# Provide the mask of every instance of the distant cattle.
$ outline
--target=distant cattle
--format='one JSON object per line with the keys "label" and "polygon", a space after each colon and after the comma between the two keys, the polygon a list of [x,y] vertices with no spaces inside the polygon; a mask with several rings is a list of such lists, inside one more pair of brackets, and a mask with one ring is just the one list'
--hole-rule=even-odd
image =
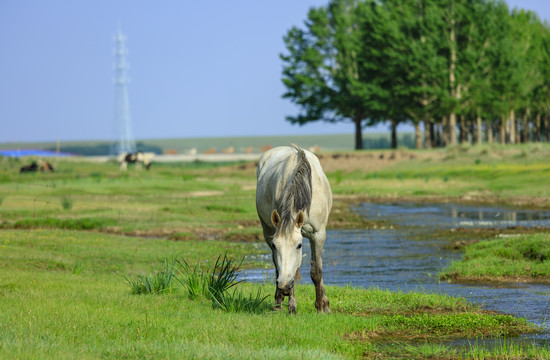
{"label": "distant cattle", "polygon": [[45,161],[39,161],[40,165],[35,161],[33,161],[30,165],[26,165],[21,167],[20,169],[20,173],[35,172],[39,171],[42,172],[54,172],[54,168],[53,167],[49,162]]}
{"label": "distant cattle", "polygon": [[311,152],[315,153],[319,153],[320,151],[320,147],[317,145],[313,145],[315,146],[312,146],[306,149],[309,150]]}
{"label": "distant cattle", "polygon": [[261,153],[265,152],[271,149],[272,149],[272,148],[271,144],[267,144],[266,146],[260,146],[259,149]]}
{"label": "distant cattle", "polygon": [[45,161],[44,160],[40,166],[40,171],[43,172],[54,172],[54,168],[53,167],[49,162]]}
{"label": "distant cattle", "polygon": [[231,154],[235,153],[235,148],[233,146],[229,146],[228,148],[222,150],[222,153],[227,154]]}
{"label": "distant cattle", "polygon": [[211,148],[209,149],[204,151],[204,154],[214,154],[216,153],[216,149],[215,148]]}
{"label": "distant cattle", "polygon": [[149,170],[151,165],[151,161],[154,157],[154,153],[149,153],[137,152],[135,153],[123,153],[118,156],[118,161],[121,165],[121,170],[127,170],[128,164],[135,164],[137,170],[140,170],[144,165],[147,170]]}
{"label": "distant cattle", "polygon": [[29,165],[25,165],[20,168],[20,173],[33,172],[34,172],[38,171],[39,167],[35,160]]}

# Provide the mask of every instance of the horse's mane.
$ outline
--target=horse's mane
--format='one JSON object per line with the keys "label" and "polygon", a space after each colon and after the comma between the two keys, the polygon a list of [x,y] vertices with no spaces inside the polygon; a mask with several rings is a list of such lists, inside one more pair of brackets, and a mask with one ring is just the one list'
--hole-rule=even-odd
{"label": "horse's mane", "polygon": [[312,197],[312,183],[311,166],[306,157],[305,151],[296,145],[292,145],[297,151],[297,163],[287,184],[282,194],[282,200],[280,205],[281,209],[281,223],[279,227],[282,231],[287,232],[294,223],[294,217],[300,210],[309,215]]}

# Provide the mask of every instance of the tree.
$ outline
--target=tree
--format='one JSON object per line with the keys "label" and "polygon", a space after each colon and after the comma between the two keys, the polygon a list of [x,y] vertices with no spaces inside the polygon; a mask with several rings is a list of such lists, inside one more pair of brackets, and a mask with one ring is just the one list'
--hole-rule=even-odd
{"label": "tree", "polygon": [[[536,141],[550,137],[550,27],[531,12],[515,9],[511,13],[504,0],[331,0],[327,6],[310,9],[304,29],[292,28],[284,38],[288,54],[281,55],[284,64],[283,81],[287,90],[284,96],[300,106],[299,115],[286,117],[292,123],[304,124],[313,121],[350,121],[355,125],[356,149],[362,148],[362,128],[381,122],[390,122],[392,131],[392,148],[397,146],[396,126],[403,122],[412,122],[416,129],[416,147],[430,146],[442,138],[444,145],[457,143],[457,124],[460,130],[460,141],[482,141],[484,126],[488,142],[493,140],[493,130],[497,131],[501,142],[524,142],[533,137]],[[422,122],[424,126],[424,140],[421,136]]]}
{"label": "tree", "polygon": [[360,25],[359,14],[364,14],[360,6],[375,7],[375,1],[341,0],[333,0],[326,7],[310,8],[304,30],[294,27],[288,31],[284,39],[288,54],[282,54],[283,68],[283,83],[287,90],[283,97],[289,99],[300,107],[300,113],[295,116],[287,116],[287,120],[301,125],[313,121],[323,121],[330,122],[351,121],[355,128],[355,149],[363,149],[362,130],[368,123],[369,119],[376,119],[383,107],[383,102],[379,100],[384,96],[384,90],[380,85],[379,78],[370,76],[377,69],[370,69],[360,62],[360,54],[364,48],[361,42],[363,30]]}
{"label": "tree", "polygon": [[447,82],[446,59],[443,52],[445,44],[442,34],[444,30],[444,25],[441,8],[436,0],[400,0],[398,1],[383,1],[383,5],[391,15],[391,23],[397,24],[397,35],[392,37],[392,43],[386,46],[388,57],[383,61],[393,72],[386,76],[394,81],[391,87],[391,94],[397,94],[400,100],[392,104],[399,104],[399,109],[393,109],[394,114],[402,112],[401,116],[411,121],[415,127],[415,141],[417,149],[422,147],[422,140],[420,126],[424,122],[425,134],[425,143],[429,148],[435,140],[431,132],[436,118],[441,116],[446,94],[445,89]]}

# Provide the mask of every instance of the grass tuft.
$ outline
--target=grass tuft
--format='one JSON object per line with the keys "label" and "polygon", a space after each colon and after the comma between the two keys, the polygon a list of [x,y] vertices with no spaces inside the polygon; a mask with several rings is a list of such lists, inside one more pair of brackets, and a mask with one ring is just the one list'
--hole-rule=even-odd
{"label": "grass tuft", "polygon": [[133,294],[157,294],[162,293],[171,289],[171,284],[175,274],[175,268],[176,260],[169,261],[168,259],[165,259],[164,266],[160,271],[155,271],[151,274],[147,275],[143,274],[139,274],[132,278],[126,277],[125,278]]}
{"label": "grass tuft", "polygon": [[73,202],[69,197],[65,197],[61,199],[61,204],[63,209],[66,210],[71,210],[73,206]]}
{"label": "grass tuft", "polygon": [[176,262],[179,267],[176,277],[175,277],[178,282],[187,289],[189,298],[194,299],[199,296],[203,295],[208,297],[209,293],[208,288],[208,279],[205,274],[201,269],[200,262],[197,263],[194,268],[191,268],[187,262],[182,258],[181,260],[177,258]]}
{"label": "grass tuft", "polygon": [[240,269],[240,265],[235,265],[234,260],[229,258],[224,253],[223,257],[220,255],[217,259],[211,273],[209,269],[204,273],[200,266],[200,262],[192,269],[184,259],[175,261],[179,266],[178,276],[176,278],[178,282],[188,289],[188,296],[192,299],[199,295],[203,295],[212,300],[220,300],[223,295],[232,287],[243,281],[236,281],[237,273]]}
{"label": "grass tuft", "polygon": [[201,295],[212,301],[212,305],[214,309],[221,309],[226,312],[234,312],[263,313],[271,309],[272,305],[266,301],[269,295],[264,296],[260,290],[254,295],[251,294],[247,296],[240,290],[235,288],[233,292],[229,294],[229,290],[243,281],[241,280],[237,281],[237,274],[243,261],[236,266],[235,262],[225,254],[218,257],[212,270],[202,271],[200,264],[199,262],[193,268],[183,259],[175,261],[180,266],[176,280],[187,289],[187,294],[190,299],[194,299]]}
{"label": "grass tuft", "polygon": [[267,301],[266,301],[269,295],[263,295],[259,288],[255,295],[251,294],[247,296],[242,293],[239,289],[234,289],[233,294],[223,293],[212,294],[213,303],[212,304],[214,309],[219,308],[226,312],[234,312],[232,313],[244,312],[257,314],[261,314],[271,310],[273,305]]}
{"label": "grass tuft", "polygon": [[239,271],[242,260],[239,265],[235,265],[234,260],[228,258],[225,253],[222,260],[221,254],[217,259],[213,270],[208,279],[208,288],[211,294],[213,294],[215,298],[217,294],[223,294],[227,291],[232,287],[243,281],[236,281],[237,276],[237,272]]}

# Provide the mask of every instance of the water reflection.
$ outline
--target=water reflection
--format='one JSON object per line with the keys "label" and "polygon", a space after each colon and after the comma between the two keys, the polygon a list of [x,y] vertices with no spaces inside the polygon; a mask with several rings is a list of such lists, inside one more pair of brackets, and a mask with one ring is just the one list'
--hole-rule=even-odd
{"label": "water reflection", "polygon": [[[488,227],[495,228],[503,228],[512,226],[537,227],[550,227],[550,211],[519,210],[502,207],[472,206],[453,204],[414,204],[410,203],[380,204],[365,203],[354,209],[368,219],[386,220],[399,226],[394,229],[370,230],[337,230],[328,232],[323,257],[323,275],[326,284],[343,285],[349,284],[361,287],[369,287],[374,286],[390,290],[421,291],[446,294],[463,297],[472,302],[483,304],[485,308],[526,318],[536,324],[544,326],[549,330],[543,334],[527,335],[527,339],[541,343],[549,343],[550,335],[550,286],[542,285],[523,284],[513,287],[498,287],[449,284],[445,282],[440,282],[437,274],[452,261],[460,257],[461,253],[445,251],[446,240],[437,239],[432,235],[436,229],[447,229],[459,227],[472,228]],[[273,276],[273,270],[252,270],[242,273],[243,277],[249,281],[262,281]],[[305,246],[301,270],[303,283],[311,283],[309,276],[310,266],[309,247]],[[272,269],[270,259],[267,266]]]}
{"label": "water reflection", "polygon": [[416,226],[432,228],[475,227],[509,227],[513,226],[536,227],[550,227],[550,212],[541,210],[520,210],[502,207],[473,206],[454,204],[421,204],[413,203],[379,204],[364,203],[355,209],[369,219],[386,219],[403,226]]}

